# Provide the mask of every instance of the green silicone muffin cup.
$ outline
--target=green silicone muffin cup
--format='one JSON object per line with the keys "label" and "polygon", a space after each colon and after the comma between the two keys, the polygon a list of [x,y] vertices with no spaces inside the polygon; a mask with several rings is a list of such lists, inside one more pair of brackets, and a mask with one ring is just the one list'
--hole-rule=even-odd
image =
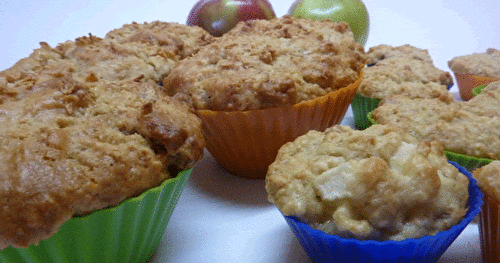
{"label": "green silicone muffin cup", "polygon": [[[471,172],[476,169],[485,165],[493,161],[492,159],[476,157],[457,153],[445,150],[445,156],[446,154],[448,160],[456,163],[462,167],[464,167],[467,171]],[[373,119],[372,114],[372,112],[370,112],[366,115],[368,120],[372,125],[374,125],[378,123]]]}
{"label": "green silicone muffin cup", "polygon": [[480,94],[483,90],[483,89],[487,87],[487,85],[479,85],[481,86],[476,86],[478,87],[473,88],[472,93],[473,96],[476,96]]}
{"label": "green silicone muffin cup", "polygon": [[370,98],[356,93],[351,104],[351,108],[352,108],[355,125],[358,130],[363,130],[369,127],[372,123],[367,119],[367,114],[372,111],[379,105],[380,99]]}
{"label": "green silicone muffin cup", "polygon": [[471,172],[476,169],[488,164],[493,161],[492,159],[482,158],[466,155],[452,152],[448,151],[445,151],[445,155],[446,155],[448,160],[455,162],[466,169],[470,172]]}
{"label": "green silicone muffin cup", "polygon": [[39,245],[32,245],[27,248],[18,249],[10,247],[0,251],[0,262],[110,262],[145,262],[153,256],[165,231],[167,224],[185,185],[191,174],[192,168],[181,172],[174,178],[166,180],[159,186],[146,191],[139,196],[128,199],[119,205],[108,209],[103,209],[83,217],[75,217],[64,223],[58,232],[48,239],[41,241]]}

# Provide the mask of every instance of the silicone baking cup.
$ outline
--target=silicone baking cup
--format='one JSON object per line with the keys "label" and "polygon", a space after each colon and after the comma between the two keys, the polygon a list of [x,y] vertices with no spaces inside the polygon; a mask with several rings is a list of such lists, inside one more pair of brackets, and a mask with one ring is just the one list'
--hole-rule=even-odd
{"label": "silicone baking cup", "polygon": [[464,74],[454,73],[457,84],[461,98],[465,101],[469,100],[473,97],[472,90],[476,87],[487,84],[494,81],[499,80],[498,78],[469,74]]}
{"label": "silicone baking cup", "polygon": [[480,211],[483,195],[478,186],[476,181],[468,171],[455,163],[450,162],[469,178],[469,188],[468,211],[462,220],[456,225],[445,231],[441,231],[435,235],[427,236],[417,239],[408,239],[401,241],[362,241],[355,239],[345,239],[338,236],[327,234],[319,230],[313,229],[306,224],[301,222],[294,217],[286,216],[284,217],[302,246],[313,262],[420,262],[436,262],[466,227]]}
{"label": "silicone baking cup", "polygon": [[475,96],[479,95],[487,86],[486,83],[485,85],[481,85],[476,87],[472,89],[472,95]]}
{"label": "silicone baking cup", "polygon": [[355,123],[356,128],[359,130],[363,130],[373,125],[367,117],[368,113],[369,113],[378,107],[380,100],[381,99],[371,98],[358,94],[356,94],[353,99],[351,106]]}
{"label": "silicone baking cup", "polygon": [[235,175],[251,178],[265,178],[268,166],[273,162],[280,147],[311,130],[323,131],[327,128],[341,122],[362,80],[362,73],[355,82],[347,86],[312,100],[286,106],[268,109],[245,111],[225,111],[197,110],[196,112],[203,122],[203,132],[206,142],[206,147],[221,167]]}
{"label": "silicone baking cup", "polygon": [[175,178],[165,180],[160,186],[148,190],[136,197],[128,199],[117,206],[111,208],[100,210],[83,217],[75,217],[64,223],[59,230],[51,237],[27,248],[17,248],[9,247],[0,251],[0,262],[4,263],[35,262],[127,262],[147,262],[154,254],[164,233],[170,218],[184,187],[190,176],[192,169],[180,172]]}
{"label": "silicone baking cup", "polygon": [[447,151],[445,151],[445,155],[446,155],[448,160],[458,163],[458,164],[466,169],[470,172],[474,171],[476,169],[488,164],[493,161],[492,159],[476,157]]}
{"label": "silicone baking cup", "polygon": [[491,197],[485,192],[484,204],[480,213],[479,220],[479,231],[481,250],[483,262],[488,263],[497,263],[500,258],[500,202],[493,197]]}

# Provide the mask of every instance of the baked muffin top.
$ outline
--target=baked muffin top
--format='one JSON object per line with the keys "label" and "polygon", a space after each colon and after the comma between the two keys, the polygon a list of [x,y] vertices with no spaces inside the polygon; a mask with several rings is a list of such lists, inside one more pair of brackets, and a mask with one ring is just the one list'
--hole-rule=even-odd
{"label": "baked muffin top", "polygon": [[140,45],[133,47],[133,43],[120,44],[111,40],[89,36],[66,42],[53,49],[45,44],[28,57],[0,74],[0,90],[4,91],[0,103],[0,187],[0,249],[10,246],[25,247],[52,236],[64,222],[75,216],[85,215],[96,210],[117,205],[124,200],[136,196],[149,189],[160,185],[164,180],[176,175],[178,171],[190,168],[202,157],[205,144],[201,131],[201,122],[191,111],[192,106],[164,94],[154,77],[157,73],[153,67],[145,67],[144,57],[136,56],[142,52]]}
{"label": "baked muffin top", "polygon": [[149,23],[147,22],[141,24],[136,22],[124,25],[120,28],[108,32],[104,38],[113,40],[121,44],[132,43],[139,48],[141,52],[147,53],[147,57],[160,57],[167,59],[181,60],[194,54],[203,46],[213,41],[214,37],[198,26],[189,27],[182,24],[158,21],[154,21]]}
{"label": "baked muffin top", "polygon": [[377,123],[398,125],[403,128],[412,135],[421,140],[438,140],[443,142],[446,150],[462,154],[491,159],[500,159],[500,139],[497,134],[500,127],[500,92],[495,89],[489,91],[487,90],[467,101],[449,101],[441,98],[427,99],[413,99],[401,96],[395,96],[382,100],[377,108],[373,111],[372,116]]}
{"label": "baked muffin top", "polygon": [[[429,67],[429,71],[418,71],[419,65],[411,62],[405,65],[401,64],[387,65],[379,65],[367,67],[363,71],[363,79],[357,91],[358,94],[372,98],[381,99],[396,95],[404,95],[411,98],[427,98],[444,97],[453,100],[453,95],[448,91],[447,86],[441,83],[446,83],[446,77],[442,80],[434,78],[448,75],[438,75],[431,73],[429,77],[425,75],[433,70]],[[413,68],[418,70],[413,70]]]}
{"label": "baked muffin top", "polygon": [[26,58],[22,59],[10,68],[0,72],[0,102],[20,99],[35,86],[49,79],[70,75],[75,79],[82,82],[93,82],[101,80],[114,81],[128,80],[145,81],[153,80],[158,83],[175,67],[180,60],[195,53],[203,46],[209,43],[213,38],[205,31],[198,27],[191,27],[174,23],[157,22],[140,24],[134,23],[125,25],[108,33],[105,39],[92,35],[77,38],[73,41],[67,41],[53,47],[44,42],[40,43],[41,47],[37,49]]}
{"label": "baked muffin top", "polygon": [[492,48],[488,48],[485,53],[475,53],[467,55],[459,56],[455,57],[448,61],[448,65],[454,73],[463,74],[471,74],[476,75],[496,78],[500,78],[500,51],[496,49]]}
{"label": "baked muffin top", "polygon": [[181,61],[163,81],[163,87],[170,96],[179,93],[189,95],[196,109],[221,110],[225,111],[238,110],[253,110],[283,106],[309,100],[346,86],[354,82],[359,76],[365,62],[363,47],[354,41],[353,34],[345,22],[336,23],[328,20],[322,21],[294,18],[285,16],[269,20],[253,20],[239,23],[234,29],[203,48],[194,55]]}
{"label": "baked muffin top", "polygon": [[410,97],[418,97],[420,98],[442,96],[453,97],[446,89],[453,84],[453,79],[450,73],[439,69],[435,67],[429,55],[427,50],[417,48],[407,44],[402,46],[393,47],[388,45],[381,45],[370,48],[366,54],[369,66],[364,69],[363,80],[358,90],[358,94],[372,98],[382,99],[382,98],[394,95],[406,95]]}
{"label": "baked muffin top", "polygon": [[468,196],[468,178],[447,162],[442,143],[435,141],[420,141],[394,126],[374,125],[360,132],[347,126],[334,126],[322,132],[312,131],[283,146],[280,150],[275,161],[269,168],[266,180],[266,188],[269,198],[284,214],[297,217],[314,228],[343,237],[365,240],[400,240],[434,234],[458,223],[466,213]]}
{"label": "baked muffin top", "polygon": [[366,54],[367,58],[367,65],[376,64],[385,60],[404,58],[407,58],[413,60],[417,60],[428,63],[432,64],[433,61],[428,51],[429,50],[418,48],[414,46],[407,44],[399,46],[394,46],[383,44],[371,47],[370,47]]}
{"label": "baked muffin top", "polygon": [[500,161],[495,160],[490,163],[486,165],[476,169],[473,171],[473,175],[477,181],[482,191],[486,193],[490,197],[497,200],[500,200]]}

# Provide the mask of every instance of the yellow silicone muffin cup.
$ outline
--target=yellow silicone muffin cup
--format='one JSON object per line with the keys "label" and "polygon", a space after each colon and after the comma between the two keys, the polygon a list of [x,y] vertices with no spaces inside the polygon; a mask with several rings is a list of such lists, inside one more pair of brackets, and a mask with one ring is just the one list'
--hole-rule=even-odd
{"label": "yellow silicone muffin cup", "polygon": [[180,172],[175,178],[165,180],[161,185],[146,191],[137,197],[131,198],[114,207],[100,210],[83,217],[75,217],[64,223],[59,230],[51,237],[27,248],[18,248],[8,247],[0,251],[0,263],[17,263],[21,262],[46,263],[57,262],[64,263],[125,262],[129,263],[136,262],[146,262],[154,255],[182,191],[190,176],[192,169]]}
{"label": "yellow silicone muffin cup", "polygon": [[265,178],[268,166],[273,162],[280,147],[284,144],[291,141],[310,130],[317,130],[322,131],[329,127],[341,122],[362,80],[362,74],[359,78],[352,84],[318,98],[293,105],[267,109],[246,111],[223,111],[197,110],[197,115],[203,120],[203,132],[208,150],[222,168],[235,175],[251,178]]}
{"label": "yellow silicone muffin cup", "polygon": [[461,98],[465,101],[470,100],[473,96],[472,90],[476,87],[478,86],[487,84],[500,79],[496,78],[470,74],[464,74],[454,73],[457,83],[457,84]]}

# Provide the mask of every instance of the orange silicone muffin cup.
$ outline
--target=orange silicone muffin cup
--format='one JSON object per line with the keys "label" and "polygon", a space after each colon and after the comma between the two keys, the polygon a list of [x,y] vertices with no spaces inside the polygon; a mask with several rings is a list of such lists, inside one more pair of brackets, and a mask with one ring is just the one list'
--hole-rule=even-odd
{"label": "orange silicone muffin cup", "polygon": [[484,76],[469,74],[464,74],[454,73],[455,76],[457,84],[461,98],[465,101],[469,100],[473,97],[472,90],[474,88],[481,85],[487,84],[494,81],[499,80],[498,78]]}
{"label": "orange silicone muffin cup", "polygon": [[488,263],[494,263],[499,262],[500,258],[500,202],[490,196],[486,193],[484,193],[484,202],[480,216],[479,224],[480,242],[483,262]]}
{"label": "orange silicone muffin cup", "polygon": [[309,101],[302,102],[292,105],[268,109],[244,111],[225,111],[197,110],[197,115],[203,120],[203,132],[206,142],[206,147],[221,167],[235,175],[251,178],[265,178],[268,166],[273,162],[280,147],[311,130],[322,131],[329,127],[341,122],[362,80],[361,74],[356,81],[348,86]]}

